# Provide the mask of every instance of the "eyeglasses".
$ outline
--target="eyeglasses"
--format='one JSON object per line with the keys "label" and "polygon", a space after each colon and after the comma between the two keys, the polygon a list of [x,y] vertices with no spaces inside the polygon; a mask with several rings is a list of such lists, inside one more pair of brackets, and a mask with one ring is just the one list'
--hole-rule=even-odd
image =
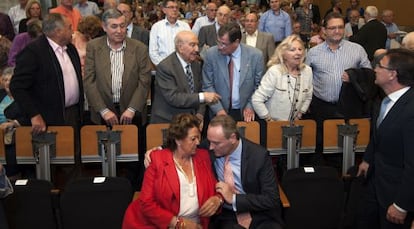
{"label": "eyeglasses", "polygon": [[326,27],[326,29],[331,31],[340,30],[344,30],[344,26],[329,26],[331,27]]}
{"label": "eyeglasses", "polygon": [[384,66],[379,63],[378,64],[377,62],[376,67],[383,69],[389,70],[390,71],[394,71],[395,69],[387,67],[388,66]]}
{"label": "eyeglasses", "polygon": [[164,8],[173,9],[177,9],[180,7],[176,6],[167,6]]}
{"label": "eyeglasses", "polygon": [[227,43],[227,44],[223,42],[222,42],[219,40],[216,41],[217,45],[218,46],[224,48],[225,48],[232,44],[233,43]]}

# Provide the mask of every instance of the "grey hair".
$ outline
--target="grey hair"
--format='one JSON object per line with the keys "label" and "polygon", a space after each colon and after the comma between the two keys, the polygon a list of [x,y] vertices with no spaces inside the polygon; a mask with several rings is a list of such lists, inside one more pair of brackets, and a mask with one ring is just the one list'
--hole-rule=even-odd
{"label": "grey hair", "polygon": [[44,34],[49,35],[59,28],[64,28],[65,22],[65,18],[63,15],[56,13],[51,13],[46,15],[42,22],[42,29]]}
{"label": "grey hair", "polygon": [[13,75],[14,73],[14,69],[16,68],[12,67],[7,67],[3,70],[2,75],[2,77],[9,75]]}
{"label": "grey hair", "polygon": [[120,11],[116,9],[111,8],[107,10],[103,13],[102,18],[102,20],[106,25],[108,21],[110,19],[116,19],[124,15],[120,12]]}

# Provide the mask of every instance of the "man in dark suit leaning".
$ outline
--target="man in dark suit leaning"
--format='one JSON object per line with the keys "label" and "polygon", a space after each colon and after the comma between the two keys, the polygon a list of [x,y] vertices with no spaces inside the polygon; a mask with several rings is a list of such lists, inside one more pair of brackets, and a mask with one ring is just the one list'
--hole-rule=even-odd
{"label": "man in dark suit leaning", "polygon": [[359,218],[359,228],[380,228],[384,229],[399,228],[408,228],[413,219],[414,207],[414,143],[413,139],[414,129],[414,52],[402,49],[390,49],[375,67],[376,76],[375,83],[382,88],[387,96],[383,100],[379,111],[374,115],[372,125],[372,135],[362,162],[359,166],[358,176],[364,174],[368,182],[367,189]]}
{"label": "man in dark suit leaning", "polygon": [[174,115],[181,113],[188,113],[195,114],[201,120],[203,120],[205,109],[205,103],[214,103],[220,100],[220,96],[213,92],[201,92],[202,80],[201,65],[199,61],[198,49],[198,40],[195,34],[190,31],[181,31],[176,35],[174,43],[176,52],[172,53],[157,66],[157,72],[155,78],[155,88],[154,98],[152,106],[151,119],[151,123],[169,123]]}
{"label": "man in dark suit leaning", "polygon": [[262,51],[263,55],[264,64],[266,65],[268,61],[274,53],[275,49],[275,45],[273,35],[270,33],[262,32],[258,31],[258,17],[256,13],[251,13],[245,16],[245,31],[242,35],[241,43],[243,43],[259,49]]}
{"label": "man in dark suit leaning", "polygon": [[[66,125],[74,127],[75,132],[76,142],[79,143],[79,130],[81,123],[81,117],[83,105],[83,89],[82,84],[80,59],[74,46],[70,43],[72,38],[72,29],[70,21],[62,15],[53,13],[48,15],[42,20],[43,33],[45,34],[29,44],[16,58],[16,68],[10,84],[10,89],[13,96],[16,101],[21,107],[30,120],[34,134],[38,134],[46,131],[47,126],[58,125]],[[78,150],[79,144],[76,143],[75,158],[80,163],[80,151]]]}
{"label": "man in dark suit leaning", "polygon": [[374,6],[367,6],[365,11],[364,16],[366,23],[364,26],[362,26],[358,33],[353,35],[349,39],[350,41],[355,42],[359,44],[364,48],[367,53],[369,61],[372,61],[374,57],[374,52],[378,49],[384,49],[386,44],[387,36],[387,31],[384,25],[377,18],[378,13],[378,9]]}
{"label": "man in dark suit leaning", "polygon": [[280,202],[277,183],[275,175],[268,152],[268,151],[261,146],[240,137],[235,121],[229,116],[228,115],[217,116],[210,121],[207,132],[207,136],[209,143],[209,148],[212,152],[212,159],[217,177],[219,181],[216,185],[216,190],[223,195],[225,203],[220,214],[212,217],[210,224],[211,228],[238,228],[265,229],[269,228],[276,229],[282,228]]}

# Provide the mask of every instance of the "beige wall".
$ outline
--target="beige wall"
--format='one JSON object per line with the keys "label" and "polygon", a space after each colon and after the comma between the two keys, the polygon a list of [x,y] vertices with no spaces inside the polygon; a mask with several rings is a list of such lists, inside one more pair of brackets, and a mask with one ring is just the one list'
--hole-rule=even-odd
{"label": "beige wall", "polygon": [[[361,6],[365,8],[366,6],[371,5],[376,6],[380,13],[385,9],[390,9],[394,11],[395,15],[395,23],[400,26],[414,26],[414,16],[413,18],[414,1],[410,0],[360,0]],[[324,16],[326,11],[330,8],[330,0],[313,0],[314,4],[319,5],[322,17]],[[342,8],[344,15],[346,10],[349,6],[349,0],[342,0]]]}

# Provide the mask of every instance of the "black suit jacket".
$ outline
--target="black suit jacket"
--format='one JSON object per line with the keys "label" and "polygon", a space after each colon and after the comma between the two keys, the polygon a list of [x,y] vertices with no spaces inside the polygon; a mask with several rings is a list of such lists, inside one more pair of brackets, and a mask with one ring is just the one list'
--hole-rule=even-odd
{"label": "black suit jacket", "polygon": [[139,26],[134,25],[133,28],[131,36],[131,38],[138,40],[145,44],[148,48],[149,44],[149,31],[145,30],[147,29],[142,28]]}
{"label": "black suit jacket", "polygon": [[[40,114],[47,125],[65,125],[65,97],[63,76],[61,68],[53,49],[49,44],[45,35],[43,35],[32,42],[17,55],[14,75],[11,80],[10,87],[11,92],[15,99],[29,119],[36,115]],[[71,44],[67,44],[67,51],[76,72],[79,85],[79,111],[82,112],[83,106],[83,92],[80,59],[75,47]],[[80,112],[79,117],[82,117]]]}
{"label": "black suit jacket", "polygon": [[[281,204],[279,196],[278,186],[276,178],[268,151],[264,148],[246,139],[241,138],[242,144],[241,175],[243,189],[248,194],[236,194],[236,205],[238,212],[245,212],[249,211],[252,217],[252,226],[257,222],[273,221],[283,225],[283,222],[281,218]],[[220,219],[220,214],[212,218],[213,222]],[[213,153],[211,159],[214,165],[215,158]]]}
{"label": "black suit jacket", "polygon": [[375,124],[378,116],[378,111],[374,117],[373,128],[373,133],[369,144],[364,155],[364,160],[369,163],[368,179],[373,179],[374,184],[378,201],[381,207],[387,209],[392,203],[396,203],[400,207],[410,212],[414,212],[414,143],[413,139],[414,135],[414,89],[413,87],[401,96],[389,111],[377,129]]}
{"label": "black suit jacket", "polygon": [[166,58],[157,65],[157,72],[155,77],[154,96],[151,115],[151,123],[169,123],[174,115],[181,113],[189,113],[194,114],[199,113],[204,115],[205,111],[205,104],[200,103],[198,94],[201,90],[202,86],[202,76],[200,62],[193,62],[191,66],[194,82],[194,93],[191,93],[190,90],[186,75],[175,51]]}
{"label": "black suit jacket", "polygon": [[373,57],[374,53],[377,49],[384,48],[386,43],[387,37],[387,31],[384,25],[379,21],[375,19],[370,21],[363,26],[361,28],[357,34],[355,34],[349,38],[350,41],[355,42],[359,44],[364,48],[368,55],[369,60],[373,61]]}

